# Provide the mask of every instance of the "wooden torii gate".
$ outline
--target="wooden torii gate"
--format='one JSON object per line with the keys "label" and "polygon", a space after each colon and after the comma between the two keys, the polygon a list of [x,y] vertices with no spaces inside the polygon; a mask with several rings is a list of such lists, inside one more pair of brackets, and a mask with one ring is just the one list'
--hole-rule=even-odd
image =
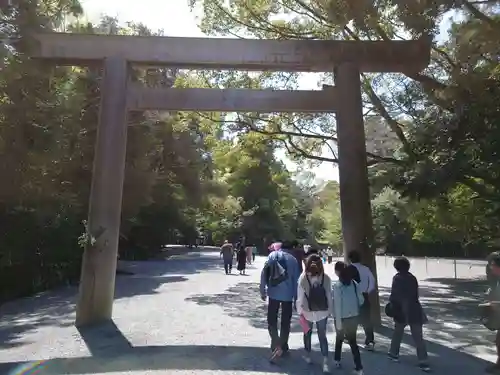
{"label": "wooden torii gate", "polygon": [[[89,232],[97,240],[85,249],[77,304],[76,325],[81,326],[111,320],[114,295],[127,137],[127,112],[150,110],[213,111],[234,112],[241,111],[264,112],[336,112],[342,227],[344,252],[358,248],[363,243],[371,243],[372,228],[360,81],[360,72],[419,72],[428,65],[430,58],[430,44],[425,40],[397,41],[263,40],[86,35],[59,33],[36,34],[37,49],[33,57],[50,61],[55,64],[80,66],[103,64],[104,73],[101,85],[101,103],[89,207]],[[321,91],[293,91],[191,88],[160,88],[130,87],[128,73],[130,64],[171,67],[186,69],[230,69],[264,71],[335,72],[335,87],[328,87]],[[375,266],[372,250],[363,253],[365,263]]]}

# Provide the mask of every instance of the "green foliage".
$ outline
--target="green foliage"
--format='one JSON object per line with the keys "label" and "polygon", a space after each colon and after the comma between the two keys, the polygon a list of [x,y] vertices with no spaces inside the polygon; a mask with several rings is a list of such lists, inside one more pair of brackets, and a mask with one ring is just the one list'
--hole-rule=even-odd
{"label": "green foliage", "polygon": [[330,181],[316,194],[315,205],[313,209],[311,220],[312,231],[316,236],[316,240],[319,242],[326,243],[338,249],[342,247],[341,220],[339,190],[338,182]]}
{"label": "green foliage", "polygon": [[[369,153],[373,215],[377,244],[389,251],[410,254],[447,253],[475,256],[498,244],[498,221],[500,205],[499,114],[500,93],[498,60],[500,28],[497,3],[439,2],[313,0],[253,1],[190,0],[190,4],[203,8],[201,27],[207,34],[280,39],[312,39],[381,40],[427,36],[433,37],[431,64],[425,72],[400,74],[366,74],[362,75],[364,107],[372,120],[365,123],[369,130],[381,124],[392,130],[394,137]],[[130,113],[120,246],[121,258],[148,259],[167,243],[191,243],[202,234],[210,245],[244,236],[246,241],[263,248],[272,241],[290,237],[342,247],[338,183],[330,182],[320,189],[301,175],[293,175],[275,155],[278,148],[305,170],[321,161],[336,162],[335,120],[327,115],[293,114],[157,113]],[[95,239],[89,238],[85,225],[99,106],[99,69],[91,68],[54,67],[26,57],[33,46],[30,35],[40,29],[92,33],[150,35],[162,34],[135,23],[121,24],[113,17],[105,17],[97,24],[79,22],[69,25],[66,17],[82,15],[81,5],[75,0],[28,0],[3,10],[0,32],[16,42],[2,47],[0,78],[0,189],[0,301],[78,280],[82,248]],[[299,74],[268,72],[187,72],[174,69],[135,68],[131,80],[150,87],[217,87],[298,89]],[[451,11],[461,15],[451,22],[450,35],[437,37],[440,22]],[[332,74],[325,74],[320,83],[333,84]]]}
{"label": "green foliage", "polygon": [[[55,2],[43,1],[28,2],[21,8],[8,10],[9,27],[2,25],[2,31],[21,38],[17,44],[9,46],[5,66],[0,72],[0,168],[4,181],[0,187],[0,221],[3,230],[0,236],[0,301],[43,290],[60,284],[78,282],[82,250],[95,239],[88,236],[86,225],[86,217],[99,106],[99,69],[56,67],[26,58],[30,50],[30,33],[38,28],[55,29],[89,33],[149,35],[157,34],[143,25],[130,22],[125,25],[110,17],[103,17],[98,24],[76,22],[66,26],[65,17],[81,10],[78,3],[71,0]],[[202,234],[208,244],[219,244],[225,239],[235,240],[241,236],[260,247],[284,237],[307,236],[308,218],[312,209],[311,194],[296,183],[292,175],[274,155],[277,140],[256,132],[229,130],[223,113],[160,113],[151,111],[146,113],[130,113],[120,243],[120,259],[147,259],[158,254],[162,245],[170,243],[194,243]],[[204,87],[206,83],[199,74],[168,69],[152,69],[134,68],[132,80],[147,86]]]}
{"label": "green foliage", "polygon": [[[369,154],[370,164],[377,162],[371,169],[374,220],[379,244],[387,246],[397,236],[397,243],[411,248],[410,239],[435,242],[457,241],[464,246],[472,244],[496,243],[498,236],[494,230],[500,202],[499,159],[499,85],[500,21],[497,2],[457,1],[353,1],[335,0],[315,1],[289,0],[277,2],[269,0],[252,1],[190,0],[190,4],[204,9],[200,27],[208,34],[258,38],[291,39],[383,40],[424,37],[432,40],[431,64],[424,72],[400,74],[362,74],[366,113],[374,114],[390,128],[395,139],[387,153]],[[242,122],[247,128],[264,133],[281,141],[290,155],[300,159],[321,160],[321,155],[310,151],[333,144],[335,136],[334,123],[313,116],[304,121],[297,115],[292,122],[284,116]],[[296,75],[266,74],[259,79],[261,83],[272,76],[271,88],[284,88],[289,78],[297,82]],[[324,223],[330,213],[314,214],[313,221]],[[475,204],[466,209],[460,194],[468,195]],[[449,35],[442,34],[444,18],[450,24]],[[321,83],[332,84],[332,77],[327,73]],[[242,88],[242,81],[231,81]],[[367,120],[367,128],[376,125]],[[394,190],[403,196],[398,198]],[[462,220],[474,221],[466,224]]]}

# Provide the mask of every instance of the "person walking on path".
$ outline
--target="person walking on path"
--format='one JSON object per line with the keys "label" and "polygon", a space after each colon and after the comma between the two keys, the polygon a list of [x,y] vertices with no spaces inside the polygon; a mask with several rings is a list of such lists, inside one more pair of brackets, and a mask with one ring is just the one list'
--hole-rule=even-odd
{"label": "person walking on path", "polygon": [[240,275],[243,274],[244,276],[246,267],[247,259],[247,253],[245,247],[241,246],[238,250],[237,257],[237,270],[239,271]]}
{"label": "person walking on path", "polygon": [[486,274],[490,287],[487,293],[488,302],[479,305],[481,314],[481,321],[484,317],[484,322],[490,330],[496,330],[495,340],[497,357],[496,363],[487,367],[485,372],[493,374],[500,374],[500,329],[497,328],[500,327],[500,252],[493,252],[487,257],[488,265]]}
{"label": "person walking on path", "polygon": [[[289,355],[289,346],[288,344],[293,307],[296,301],[297,295],[297,287],[299,275],[297,262],[294,256],[283,250],[284,246],[270,252],[261,273],[260,288],[261,297],[264,302],[269,297],[267,315],[268,329],[271,340],[271,361],[279,357]],[[281,307],[281,326],[278,334],[278,315]],[[282,245],[290,245],[288,242]]]}
{"label": "person walking on path", "polygon": [[304,346],[306,353],[304,358],[308,365],[312,363],[310,354],[312,337],[313,325],[316,325],[320,348],[323,359],[323,373],[329,373],[328,356],[327,325],[328,318],[333,311],[332,286],[331,280],[329,276],[325,274],[323,264],[321,258],[317,255],[312,255],[305,259],[305,270],[300,276],[298,281],[297,302],[297,311],[301,318],[307,322],[309,329],[303,336]]}
{"label": "person walking on path", "polygon": [[332,288],[333,296],[333,314],[335,321],[336,336],[334,358],[336,368],[341,368],[341,360],[342,346],[345,339],[347,341],[351,349],[355,366],[354,375],[363,375],[363,369],[360,352],[356,338],[357,329],[362,306],[364,301],[364,298],[358,283],[352,279],[352,274],[347,266],[344,262],[340,261],[335,264],[335,272],[339,279],[334,283]]}
{"label": "person walking on path", "polygon": [[233,245],[226,240],[225,239],[224,243],[221,248],[220,254],[223,260],[224,268],[226,274],[232,273],[231,272],[232,268],[233,256]]}
{"label": "person walking on path", "polygon": [[252,246],[248,246],[245,248],[246,254],[246,261],[248,265],[251,265],[252,261]]}
{"label": "person walking on path", "polygon": [[329,246],[326,250],[327,256],[327,260],[328,264],[331,264],[333,260],[333,249]]}
{"label": "person walking on path", "polygon": [[255,262],[255,260],[257,253],[257,248],[256,246],[252,246],[252,261]]}
{"label": "person walking on path", "polygon": [[374,331],[371,315],[371,306],[370,297],[375,290],[376,282],[373,274],[369,268],[361,263],[361,254],[355,250],[348,253],[349,264],[348,269],[351,274],[351,278],[359,284],[359,288],[363,294],[364,302],[360,311],[360,322],[363,327],[365,334],[365,350],[373,351],[375,346]]}
{"label": "person walking on path", "polygon": [[390,359],[397,362],[399,359],[399,351],[404,332],[405,327],[409,325],[416,348],[420,369],[426,372],[430,371],[430,367],[428,363],[428,355],[423,337],[423,324],[427,323],[427,318],[419,300],[419,289],[418,282],[415,276],[409,272],[410,268],[410,263],[408,259],[404,257],[397,257],[394,261],[394,267],[397,272],[393,278],[389,303],[386,307],[386,314],[394,320],[394,330],[388,355]]}

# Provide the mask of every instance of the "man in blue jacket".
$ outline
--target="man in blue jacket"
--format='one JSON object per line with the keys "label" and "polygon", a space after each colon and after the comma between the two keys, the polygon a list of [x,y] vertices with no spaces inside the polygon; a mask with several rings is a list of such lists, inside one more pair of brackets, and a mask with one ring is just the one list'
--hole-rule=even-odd
{"label": "man in blue jacket", "polygon": [[[297,261],[291,253],[293,247],[290,241],[284,241],[280,250],[275,250],[270,253],[261,273],[260,290],[262,300],[265,301],[269,297],[267,318],[268,322],[268,329],[271,340],[271,349],[272,353],[271,360],[277,357],[288,355],[289,350],[288,341],[290,332],[290,328],[293,309],[297,296],[297,286],[299,275],[299,269]],[[278,315],[281,306],[281,325],[279,335],[277,325]]]}

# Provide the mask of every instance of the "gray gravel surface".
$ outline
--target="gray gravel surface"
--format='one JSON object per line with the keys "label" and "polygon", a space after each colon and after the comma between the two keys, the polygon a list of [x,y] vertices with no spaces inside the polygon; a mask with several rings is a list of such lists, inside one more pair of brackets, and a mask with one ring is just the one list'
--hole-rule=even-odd
{"label": "gray gravel surface", "polygon": [[[73,326],[74,316],[75,289],[71,288],[50,292],[0,306],[0,374],[23,374],[52,375],[75,374],[220,374],[287,374],[291,375],[320,374],[319,366],[306,366],[301,359],[302,336],[295,316],[290,340],[292,355],[277,366],[268,363],[269,345],[265,312],[267,307],[259,298],[258,281],[264,258],[258,258],[256,264],[248,267],[248,276],[224,275],[217,252],[201,251],[175,256],[168,260],[144,262],[121,262],[121,267],[134,272],[133,276],[118,276],[113,324],[80,332]],[[476,322],[475,309],[485,285],[479,280],[453,280],[449,273],[436,271],[434,280],[426,280],[425,264],[413,263],[415,272],[421,281],[422,299],[431,321],[426,330],[434,373],[448,375],[456,373],[480,374],[487,360],[493,359],[491,335]],[[382,328],[377,336],[377,353],[362,353],[366,375],[411,375],[421,373],[415,368],[414,348],[406,344],[402,347],[402,364],[392,364],[385,357],[391,328]],[[386,298],[393,273],[390,260],[380,259],[378,270],[382,298]],[[351,356],[345,347],[344,363],[345,371],[334,371],[341,374],[351,369]],[[330,328],[329,342],[333,344],[334,334]],[[332,267],[327,265],[328,272],[333,272]]]}

